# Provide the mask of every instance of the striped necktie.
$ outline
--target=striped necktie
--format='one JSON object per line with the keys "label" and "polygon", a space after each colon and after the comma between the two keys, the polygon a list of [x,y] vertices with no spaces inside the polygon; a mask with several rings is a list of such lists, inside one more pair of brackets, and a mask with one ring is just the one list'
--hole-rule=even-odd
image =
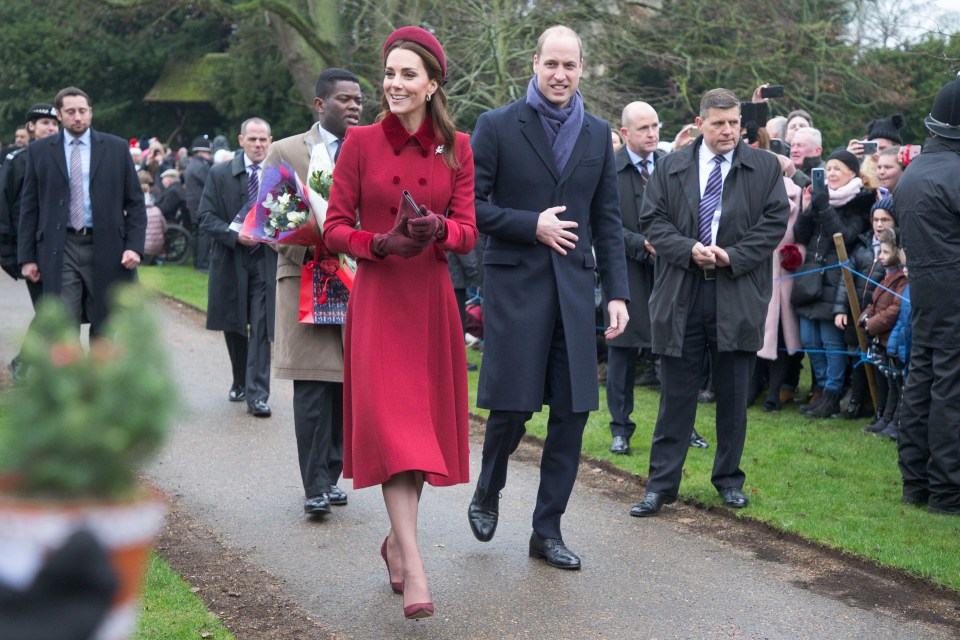
{"label": "striped necktie", "polygon": [[84,207],[83,182],[83,171],[80,148],[81,141],[75,138],[70,144],[72,145],[70,161],[70,227],[79,231],[85,227],[86,219]]}
{"label": "striped necktie", "polygon": [[636,165],[640,174],[641,178],[641,188],[644,192],[650,177],[649,171],[647,167],[647,160],[640,160]]}
{"label": "striped necktie", "polygon": [[712,244],[712,226],[714,215],[721,201],[723,183],[721,169],[721,165],[724,160],[723,156],[717,155],[714,159],[715,165],[709,174],[706,186],[699,207],[699,221],[698,228],[699,241],[705,246]]}
{"label": "striped necktie", "polygon": [[249,174],[247,187],[248,197],[248,206],[256,205],[259,192],[259,184],[258,173],[259,165],[253,163],[249,168]]}

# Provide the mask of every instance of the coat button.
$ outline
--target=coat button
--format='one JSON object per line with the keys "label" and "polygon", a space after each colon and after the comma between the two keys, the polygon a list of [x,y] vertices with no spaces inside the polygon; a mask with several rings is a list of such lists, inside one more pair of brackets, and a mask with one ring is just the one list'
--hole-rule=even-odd
{"label": "coat button", "polygon": [[395,184],[395,185],[400,183],[400,177],[398,176],[394,176],[393,179],[393,184]]}
{"label": "coat button", "polygon": [[429,154],[427,150],[423,150],[421,153],[421,154],[423,158],[426,158],[430,155]]}
{"label": "coat button", "polygon": [[394,152],[395,156],[399,156],[400,155],[400,151],[399,150],[395,150]]}
{"label": "coat button", "polygon": [[425,178],[421,178],[418,180],[419,184],[419,185],[424,186],[428,183],[427,182]]}
{"label": "coat button", "polygon": [[394,206],[390,208],[390,210],[391,214],[396,215],[398,212],[398,208]]}

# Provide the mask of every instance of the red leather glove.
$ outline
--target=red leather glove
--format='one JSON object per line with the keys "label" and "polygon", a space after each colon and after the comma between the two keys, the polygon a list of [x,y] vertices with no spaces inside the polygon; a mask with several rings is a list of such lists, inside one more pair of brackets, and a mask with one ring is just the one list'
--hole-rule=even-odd
{"label": "red leather glove", "polygon": [[424,205],[420,205],[421,217],[409,219],[406,224],[407,234],[410,238],[427,242],[441,241],[446,238],[447,232],[445,220],[440,216],[426,209]]}
{"label": "red leather glove", "polygon": [[371,246],[372,253],[380,257],[388,255],[397,255],[403,258],[410,258],[418,255],[430,244],[430,240],[420,240],[407,236],[407,226],[408,218],[399,215],[394,226],[388,233],[374,235]]}

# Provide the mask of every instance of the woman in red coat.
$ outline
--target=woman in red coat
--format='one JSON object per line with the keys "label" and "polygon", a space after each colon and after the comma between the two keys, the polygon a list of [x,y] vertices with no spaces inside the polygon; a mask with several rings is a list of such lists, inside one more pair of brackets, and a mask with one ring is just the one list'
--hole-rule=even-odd
{"label": "woman in red coat", "polygon": [[[389,36],[383,50],[385,70],[380,114],[376,125],[351,128],[337,160],[323,237],[330,250],[355,255],[358,267],[350,298],[345,329],[344,386],[344,477],[353,478],[354,489],[380,484],[392,527],[381,549],[393,589],[404,596],[404,614],[406,618],[427,617],[434,612],[416,536],[418,504],[424,481],[439,487],[468,482],[468,398],[464,342],[456,300],[449,277],[444,252],[469,253],[477,239],[474,209],[473,158],[467,135],[456,132],[447,111],[443,87],[447,61],[436,37],[417,27],[403,27]],[[404,189],[421,207],[408,218],[397,212]]]}

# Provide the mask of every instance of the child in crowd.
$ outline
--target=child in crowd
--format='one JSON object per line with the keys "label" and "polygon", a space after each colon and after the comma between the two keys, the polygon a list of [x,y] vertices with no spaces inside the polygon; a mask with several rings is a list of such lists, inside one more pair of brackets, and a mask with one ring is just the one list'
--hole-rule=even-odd
{"label": "child in crowd", "polygon": [[901,254],[896,233],[893,229],[885,229],[880,236],[880,251],[879,258],[884,267],[886,273],[880,285],[874,289],[871,303],[863,312],[859,320],[860,324],[871,338],[874,345],[871,349],[879,360],[878,367],[885,375],[887,384],[886,402],[882,412],[878,411],[878,418],[863,430],[867,432],[896,439],[898,426],[897,418],[902,382],[895,374],[886,351],[891,333],[898,321],[901,307],[901,295],[907,284],[907,279],[901,263]]}

